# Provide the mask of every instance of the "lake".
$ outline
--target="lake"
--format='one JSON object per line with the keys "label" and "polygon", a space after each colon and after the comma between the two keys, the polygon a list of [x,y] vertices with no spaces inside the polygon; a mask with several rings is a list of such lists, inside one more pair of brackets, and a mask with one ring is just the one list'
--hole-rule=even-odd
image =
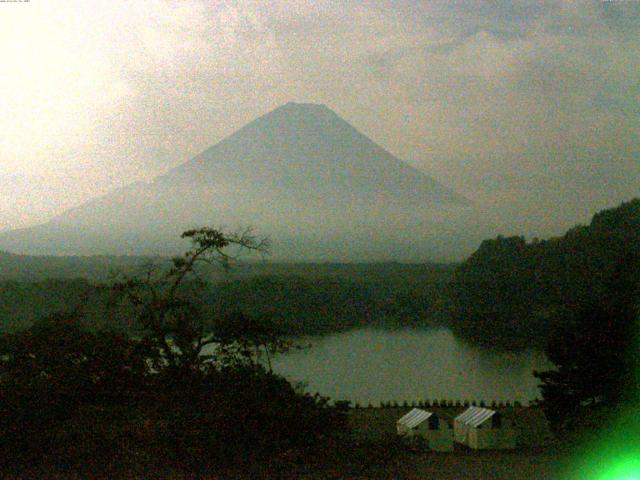
{"label": "lake", "polygon": [[470,345],[458,339],[448,329],[407,329],[394,331],[365,328],[319,337],[298,338],[299,343],[313,345],[306,350],[296,350],[277,356],[273,362],[273,369],[290,380],[305,382],[307,391],[319,393],[332,399],[347,399],[365,406],[370,403],[377,405],[382,401],[410,402],[430,399],[491,401],[519,401],[524,404],[540,396],[537,386],[539,382],[532,374],[532,370],[545,370],[553,366],[540,351],[508,352],[491,351]]}

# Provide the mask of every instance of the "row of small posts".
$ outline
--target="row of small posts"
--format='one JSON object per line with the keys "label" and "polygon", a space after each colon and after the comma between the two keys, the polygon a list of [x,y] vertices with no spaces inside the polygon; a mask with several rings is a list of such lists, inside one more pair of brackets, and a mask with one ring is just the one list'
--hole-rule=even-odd
{"label": "row of small posts", "polygon": [[[365,408],[407,408],[454,407],[465,408],[471,406],[476,406],[496,409],[503,408],[522,407],[521,402],[517,401],[509,402],[511,401],[493,401],[489,404],[483,400],[478,401],[474,400],[455,401],[451,400],[428,400],[414,401],[410,402],[406,401],[401,402],[395,401],[382,401],[377,405],[370,403],[365,406],[356,401],[352,407],[356,409]],[[351,401],[335,401],[336,405],[341,405],[344,407],[351,407]]]}

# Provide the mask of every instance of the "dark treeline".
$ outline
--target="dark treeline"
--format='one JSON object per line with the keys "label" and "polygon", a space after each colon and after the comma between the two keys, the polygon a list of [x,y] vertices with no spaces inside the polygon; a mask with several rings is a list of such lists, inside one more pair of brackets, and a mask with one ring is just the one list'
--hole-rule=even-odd
{"label": "dark treeline", "polygon": [[[417,278],[428,280],[439,280],[443,274],[451,271],[454,265],[433,263],[415,264],[394,262],[362,263],[305,262],[301,263],[270,261],[255,256],[247,255],[236,262],[232,270],[228,271],[218,265],[198,265],[198,274],[210,281],[248,278],[258,276],[296,276],[308,278],[328,277],[367,280],[391,279],[396,281],[404,277]],[[42,256],[18,255],[0,250],[0,281],[36,282],[50,279],[67,280],[81,278],[96,282],[110,281],[120,272],[133,273],[151,263],[170,266],[170,257],[155,257],[98,255],[94,256]]]}
{"label": "dark treeline", "polygon": [[430,312],[434,309],[437,302],[437,283],[417,283],[415,278],[396,281],[390,280],[364,280],[323,277],[314,279],[295,276],[263,276],[250,279],[224,282],[211,289],[210,295],[206,300],[216,316],[237,308],[251,315],[270,316],[275,323],[292,334],[318,334],[339,331],[350,328],[374,325],[384,327],[414,326],[426,324]]}
{"label": "dark treeline", "polygon": [[75,309],[85,299],[97,292],[97,289],[84,279],[76,279],[72,280],[46,280],[35,282],[28,282],[8,281],[0,283],[0,317],[3,321],[0,327],[0,332],[21,330],[28,327],[41,318],[57,312],[62,312]]}
{"label": "dark treeline", "polygon": [[[281,329],[292,334],[320,334],[369,325],[385,327],[431,325],[429,316],[437,310],[443,285],[451,278],[452,266],[385,264],[357,265],[317,264],[316,265],[283,265],[260,267],[253,265],[235,267],[225,280],[208,277],[208,287],[198,292],[199,297],[192,300],[201,303],[211,319],[240,311],[247,315],[269,317]],[[70,311],[80,308],[85,312],[89,327],[98,327],[107,322],[124,325],[127,316],[108,315],[109,290],[87,279],[59,279],[30,282],[8,281],[0,283],[0,312],[4,321],[1,330],[12,331],[26,327],[41,317],[59,311]]]}
{"label": "dark treeline", "polygon": [[[485,241],[462,265],[380,263],[376,264],[332,264],[242,263],[228,273],[208,267],[197,272],[209,284],[196,299],[212,319],[239,312],[250,316],[269,317],[274,325],[293,335],[320,334],[371,325],[389,327],[445,325],[453,329],[456,335],[474,343],[497,348],[519,349],[529,347],[543,348],[554,329],[588,306],[599,302],[608,295],[610,279],[620,262],[637,262],[640,249],[640,199],[594,215],[591,225],[575,227],[559,238],[526,242],[523,237],[500,237]],[[134,272],[151,259],[129,257],[27,257],[0,254],[0,312],[3,316],[2,331],[10,331],[26,327],[41,317],[54,312],[75,310],[81,303],[92,328],[107,322],[124,325],[118,318],[104,316],[108,296],[103,286],[115,270]],[[162,266],[166,259],[156,259]],[[47,275],[56,279],[42,280]]]}
{"label": "dark treeline", "polygon": [[640,199],[635,199],[618,207],[596,213],[589,226],[578,226],[570,230],[563,237],[527,243],[523,237],[500,237],[484,241],[476,252],[457,269],[447,289],[449,324],[457,335],[483,345],[516,348],[531,346],[543,347],[560,322],[566,323],[586,308],[606,303],[611,294],[612,279],[623,264],[629,266],[636,284],[640,281]]}
{"label": "dark treeline", "polygon": [[52,279],[73,279],[82,278],[94,281],[104,281],[113,276],[116,271],[130,271],[151,260],[151,257],[115,256],[40,256],[18,255],[0,250],[0,281],[7,281],[33,282]]}

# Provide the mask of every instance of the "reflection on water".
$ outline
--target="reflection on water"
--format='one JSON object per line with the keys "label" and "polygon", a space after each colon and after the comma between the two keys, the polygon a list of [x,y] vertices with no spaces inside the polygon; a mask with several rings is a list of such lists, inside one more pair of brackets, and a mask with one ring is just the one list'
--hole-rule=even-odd
{"label": "reflection on water", "polygon": [[416,401],[428,399],[504,401],[520,401],[524,403],[538,397],[538,380],[533,377],[532,371],[549,369],[551,365],[542,352],[530,351],[515,353],[490,351],[471,346],[458,339],[447,329],[409,330],[389,331],[366,328],[321,337],[303,338],[299,343],[312,343],[312,348],[280,355],[274,362],[274,370],[293,381],[303,381],[308,385],[307,389],[335,399],[348,399],[364,405],[371,403],[375,405],[382,401]]}

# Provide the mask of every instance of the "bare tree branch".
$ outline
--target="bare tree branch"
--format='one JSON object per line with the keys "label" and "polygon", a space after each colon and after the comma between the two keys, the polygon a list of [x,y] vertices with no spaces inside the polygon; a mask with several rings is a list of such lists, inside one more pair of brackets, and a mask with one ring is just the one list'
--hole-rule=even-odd
{"label": "bare tree branch", "polygon": [[[123,275],[123,279],[114,283],[113,290],[138,310],[137,318],[149,339],[157,348],[160,356],[172,367],[185,366],[190,368],[197,367],[201,361],[200,354],[204,347],[218,341],[212,337],[205,338],[205,330],[196,308],[188,298],[182,288],[187,278],[195,278],[201,285],[205,283],[195,270],[197,263],[216,264],[221,265],[226,271],[242,252],[257,252],[264,256],[269,252],[269,239],[258,239],[250,228],[227,234],[219,230],[207,227],[185,231],[180,237],[191,240],[192,247],[183,255],[173,258],[168,269],[162,270],[159,264],[151,262],[146,265],[142,274],[132,277]],[[235,254],[229,254],[228,248],[237,248]]]}

